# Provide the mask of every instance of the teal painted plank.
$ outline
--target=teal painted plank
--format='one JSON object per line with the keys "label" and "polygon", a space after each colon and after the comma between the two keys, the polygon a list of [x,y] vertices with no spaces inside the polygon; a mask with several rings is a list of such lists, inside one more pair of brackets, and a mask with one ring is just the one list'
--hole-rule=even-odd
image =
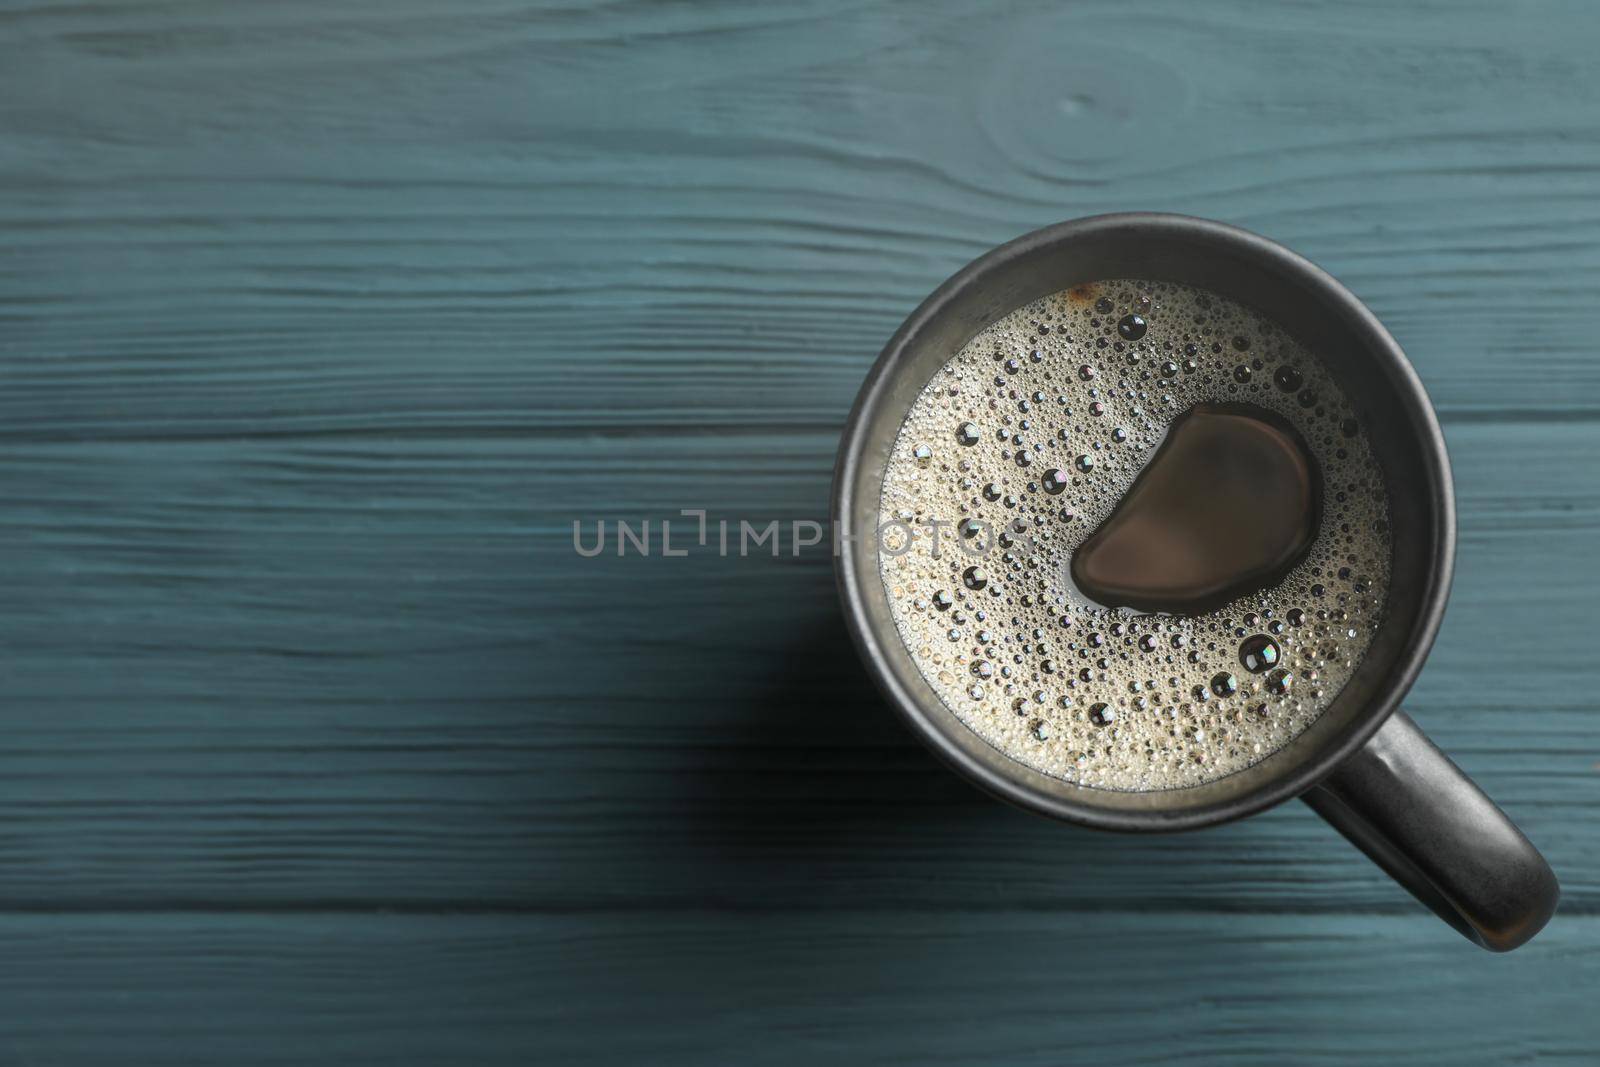
{"label": "teal painted plank", "polygon": [[0,921],[5,1024],[0,1053],[14,1062],[306,1063],[597,1063],[809,1065],[819,1062],[1185,1065],[1383,1064],[1404,1067],[1456,1067],[1516,1063],[1592,1063],[1600,1035],[1591,1000],[1600,974],[1600,921],[1590,918],[1553,930],[1516,954],[1498,958],[1409,921],[1374,916],[1200,917],[1177,915],[983,913],[962,915],[689,915],[645,921],[639,916],[74,916]]}
{"label": "teal painted plank", "polygon": [[547,10],[476,2],[445,18],[425,5],[334,10],[303,1],[270,5],[40,7],[13,12],[0,43],[0,323],[5,363],[0,438],[36,440],[604,429],[665,423],[702,427],[837,426],[869,357],[922,295],[973,255],[1027,229],[1073,215],[1136,207],[1190,211],[1256,227],[1325,263],[1372,303],[1412,353],[1448,417],[1481,417],[1500,410],[1600,415],[1599,331],[1600,223],[1591,192],[1600,166],[1600,74],[1590,60],[1600,13],[1583,3],[1433,5],[1397,11],[1355,2],[1273,13],[1256,4],[1110,3],[972,10],[961,4],[797,5],[780,18],[755,6]]}
{"label": "teal painted plank", "polygon": [[[1401,892],[1298,805],[1217,832],[1153,840],[1102,837],[1027,817],[978,796],[916,748],[863,677],[839,626],[827,556],[579,560],[569,542],[572,517],[663,517],[687,503],[736,517],[823,517],[832,439],[651,436],[584,440],[509,436],[409,440],[33,445],[11,449],[11,471],[32,489],[0,515],[0,578],[15,609],[0,629],[14,705],[0,776],[15,787],[0,798],[0,902],[13,907],[292,907],[296,904],[540,907],[963,907],[990,887],[1019,906],[1256,909],[1383,909],[1422,914]],[[1564,881],[1569,910],[1600,907],[1595,818],[1600,799],[1600,721],[1583,695],[1600,687],[1589,636],[1593,547],[1600,524],[1600,482],[1573,467],[1600,448],[1600,426],[1586,422],[1467,423],[1451,428],[1463,528],[1457,594],[1410,710],[1546,849]]]}

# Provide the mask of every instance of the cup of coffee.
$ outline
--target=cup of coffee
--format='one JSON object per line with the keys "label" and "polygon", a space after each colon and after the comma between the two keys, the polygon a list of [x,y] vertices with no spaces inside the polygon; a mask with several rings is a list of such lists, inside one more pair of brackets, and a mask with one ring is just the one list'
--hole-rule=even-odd
{"label": "cup of coffee", "polygon": [[1222,224],[1173,214],[1115,214],[1067,222],[1030,233],[981,257],[939,287],[901,326],[870,371],[841,440],[833,494],[840,592],[848,625],[870,672],[916,734],[959,773],[1000,798],[1047,816],[1118,832],[1192,829],[1243,817],[1298,795],[1422,902],[1479,946],[1503,952],[1528,941],[1552,915],[1560,892],[1550,867],[1509,819],[1398,709],[1435,639],[1451,581],[1455,536],[1453,487],[1443,437],[1424,389],[1396,341],[1349,291],[1306,259],[1260,236]]}

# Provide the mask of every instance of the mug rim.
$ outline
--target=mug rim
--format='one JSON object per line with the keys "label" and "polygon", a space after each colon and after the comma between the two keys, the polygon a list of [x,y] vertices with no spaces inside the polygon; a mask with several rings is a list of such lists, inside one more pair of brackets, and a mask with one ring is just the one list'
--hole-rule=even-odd
{"label": "mug rim", "polygon": [[922,742],[955,771],[997,797],[1036,813],[1089,827],[1125,831],[1171,831],[1215,825],[1252,815],[1306,792],[1367,742],[1397,708],[1419,674],[1436,638],[1451,587],[1457,536],[1453,484],[1444,437],[1431,401],[1403,350],[1374,314],[1336,278],[1302,255],[1259,234],[1228,224],[1187,215],[1153,212],[1121,212],[1064,221],[1026,233],[972,260],[935,289],[906,319],[878,355],[860,390],[842,432],[831,495],[831,516],[837,528],[852,515],[854,490],[867,442],[867,412],[880,402],[912,342],[961,294],[1007,263],[1098,231],[1136,229],[1159,236],[1195,238],[1225,244],[1316,291],[1338,315],[1359,330],[1391,372],[1388,385],[1414,423],[1420,442],[1420,463],[1438,528],[1430,573],[1419,601],[1415,623],[1384,679],[1350,729],[1289,772],[1269,779],[1259,788],[1207,808],[1139,811],[1108,808],[1042,792],[980,761],[933,725],[923,706],[888,667],[885,637],[899,643],[899,634],[884,635],[871,625],[852,560],[858,549],[853,540],[842,540],[835,561],[835,574],[848,631],[877,686]]}

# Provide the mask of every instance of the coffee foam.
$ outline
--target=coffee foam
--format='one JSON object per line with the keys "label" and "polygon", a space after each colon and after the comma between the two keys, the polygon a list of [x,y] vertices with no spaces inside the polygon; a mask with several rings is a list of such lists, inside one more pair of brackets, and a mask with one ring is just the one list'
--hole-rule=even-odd
{"label": "coffee foam", "polygon": [[[1074,288],[1021,307],[980,332],[929,382],[914,403],[892,449],[880,504],[880,570],[900,635],[926,681],[964,723],[1006,756],[1052,776],[1104,789],[1143,791],[1193,786],[1242,770],[1289,743],[1331,704],[1358,666],[1382,617],[1391,559],[1386,489],[1355,410],[1312,353],[1259,313],[1218,295],[1173,283],[1119,280]],[[1300,432],[1322,471],[1322,523],[1308,554],[1278,585],[1195,617],[1140,615],[1091,604],[1070,586],[1071,554],[1112,511],[1159,445],[1171,420],[1200,402],[1245,402],[1277,412]],[[1241,645],[1260,635],[1278,647],[1277,663],[1242,663]],[[943,523],[935,558],[929,520]],[[992,546],[981,558],[964,550],[987,542]],[[957,531],[964,519],[984,526]]]}

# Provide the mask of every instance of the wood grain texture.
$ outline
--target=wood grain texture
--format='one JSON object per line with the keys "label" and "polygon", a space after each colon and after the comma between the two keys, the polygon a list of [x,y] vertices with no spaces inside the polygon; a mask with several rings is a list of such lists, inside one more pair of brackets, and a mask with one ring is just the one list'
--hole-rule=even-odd
{"label": "wood grain texture", "polygon": [[1600,975],[1600,921],[1586,917],[1508,957],[1493,957],[1408,918],[1325,915],[1216,920],[1179,914],[1057,913],[950,917],[920,912],[887,916],[837,912],[749,917],[707,912],[662,916],[64,916],[0,921],[0,944],[10,965],[0,975],[6,1022],[0,1053],[13,1062],[306,1063],[737,1063],[741,1064],[908,1063],[1279,1065],[1288,1062],[1456,1067],[1461,1063],[1592,1063],[1596,1044],[1591,995]]}
{"label": "wood grain texture", "polygon": [[[1020,907],[1098,905],[1109,894],[1127,907],[1412,909],[1409,899],[1298,806],[1204,835],[1132,840],[1073,831],[992,804],[935,765],[884,710],[840,631],[827,555],[579,559],[571,549],[566,441],[444,438],[398,445],[344,441],[126,445],[15,446],[10,455],[39,495],[0,520],[29,550],[0,563],[17,608],[9,688],[40,714],[12,724],[0,776],[20,787],[0,800],[12,861],[0,866],[0,893],[15,907],[178,906],[265,907],[326,906],[664,907],[925,906],[968,908],[975,889],[998,881]],[[1600,802],[1600,723],[1582,696],[1600,685],[1600,665],[1585,651],[1592,593],[1582,582],[1600,524],[1600,493],[1549,457],[1593,455],[1597,429],[1587,422],[1465,423],[1451,430],[1463,515],[1458,588],[1432,663],[1409,706],[1547,851],[1563,877],[1569,911],[1600,903],[1600,862],[1589,817]],[[585,514],[669,515],[676,501],[753,517],[822,517],[832,438],[805,434],[762,441],[630,436],[584,447]],[[1149,875],[1174,861],[1188,865],[1181,881]],[[138,501],[107,514],[106,496]]]}
{"label": "wood grain texture", "polygon": [[[1590,1058],[1600,1036],[1575,999],[1592,980],[1600,886],[1600,665],[1591,648],[1600,500],[1600,209],[1600,10],[1583,3],[1076,3],[523,4],[507,1],[0,3],[0,661],[6,741],[0,757],[0,936],[12,962],[0,1038],[22,1062],[98,1062],[131,1047],[150,1060],[507,1058],[813,1062],[819,1057],[1060,1062],[1066,1048],[1101,1061],[1497,1063]],[[660,519],[692,506],[732,519],[821,519],[837,432],[868,364],[903,316],[941,279],[996,242],[1063,217],[1134,208],[1186,211],[1249,226],[1310,255],[1354,288],[1402,340],[1440,408],[1456,465],[1463,540],[1452,610],[1409,709],[1547,851],[1567,890],[1561,915],[1533,947],[1504,962],[1475,957],[1298,805],[1200,835],[1125,840],[1054,826],[984,800],[917,750],[869,689],[839,631],[827,556],[579,560],[570,549],[572,519]],[[1087,959],[1101,983],[1069,981]]]}

